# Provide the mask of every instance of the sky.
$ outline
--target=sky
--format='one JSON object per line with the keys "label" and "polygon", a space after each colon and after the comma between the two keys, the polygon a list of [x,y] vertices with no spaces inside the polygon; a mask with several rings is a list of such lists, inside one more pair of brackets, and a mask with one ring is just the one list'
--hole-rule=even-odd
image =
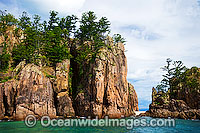
{"label": "sky", "polygon": [[80,16],[84,12],[89,11],[93,11],[100,17],[105,16],[111,21],[111,34],[118,33],[122,35],[127,41],[125,46],[128,65],[128,81],[133,84],[137,93],[139,102],[139,109],[147,109],[151,101],[151,95],[152,87],[156,87],[162,78],[163,71],[160,68],[165,65],[166,58],[170,58],[174,60],[181,60],[189,68],[193,66],[200,67],[200,0],[0,0],[0,10],[7,10],[18,18],[23,11],[27,11],[30,15],[39,14],[44,19],[48,18],[50,10],[54,10],[59,12],[60,16],[65,16],[73,14]]}

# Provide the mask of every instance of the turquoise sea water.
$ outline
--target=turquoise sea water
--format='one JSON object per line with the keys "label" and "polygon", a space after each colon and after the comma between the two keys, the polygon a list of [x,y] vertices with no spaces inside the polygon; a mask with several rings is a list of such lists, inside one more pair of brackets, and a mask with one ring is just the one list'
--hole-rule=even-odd
{"label": "turquoise sea water", "polygon": [[139,111],[146,111],[150,109],[148,109],[139,109]]}
{"label": "turquoise sea water", "polygon": [[[126,127],[42,127],[39,121],[36,126],[32,128],[30,128],[26,127],[23,121],[5,122],[0,122],[0,132],[10,133],[19,132],[21,133],[26,132],[30,132],[28,133],[35,132],[116,132],[114,133],[123,132],[127,132],[131,133],[133,132],[146,133],[150,132],[161,133],[182,132],[184,133],[185,132],[200,133],[200,120],[188,120],[176,119],[176,126],[174,127],[134,127],[134,128],[130,130],[126,129]],[[151,120],[153,118],[147,117],[147,119]]]}

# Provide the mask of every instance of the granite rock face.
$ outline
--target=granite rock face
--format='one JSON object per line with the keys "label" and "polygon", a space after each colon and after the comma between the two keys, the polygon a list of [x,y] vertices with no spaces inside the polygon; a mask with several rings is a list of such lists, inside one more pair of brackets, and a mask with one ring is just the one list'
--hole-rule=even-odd
{"label": "granite rock face", "polygon": [[72,101],[70,97],[69,96],[69,89],[70,85],[69,78],[70,78],[69,76],[70,64],[70,60],[67,59],[61,62],[62,63],[57,63],[56,68],[56,79],[54,83],[54,89],[56,97],[56,105],[57,115],[60,116],[75,116],[75,112],[72,106]]}
{"label": "granite rock face", "polygon": [[139,111],[138,104],[138,100],[136,92],[133,86],[133,84],[132,86],[129,82],[128,85],[129,90],[128,103],[128,107],[130,111],[134,112],[135,111]]}
{"label": "granite rock face", "polygon": [[49,79],[45,77],[45,75],[40,71],[39,67],[32,64],[27,64],[22,70],[19,74],[18,79],[19,80],[15,80],[4,82],[6,83],[1,83],[1,88],[5,89],[4,90],[3,94],[5,98],[3,100],[5,111],[4,115],[7,116],[13,116],[14,119],[18,120],[22,120],[29,114],[33,114],[39,117],[40,117],[44,115],[48,115],[52,117],[56,117],[56,114],[53,97],[54,93],[53,92],[52,85]]}
{"label": "granite rock face", "polygon": [[196,67],[191,67],[193,68],[188,69],[182,74],[180,75],[180,79],[174,78],[172,83],[174,83],[168,91],[169,92],[165,92],[165,93],[161,91],[157,92],[153,87],[152,92],[152,104],[150,104],[149,109],[149,115],[153,117],[169,117],[187,119],[200,119],[200,69]]}
{"label": "granite rock face", "polygon": [[75,106],[76,114],[80,116],[97,116],[102,119],[104,116],[108,116],[111,118],[119,118],[122,116],[127,116],[134,115],[134,110],[138,110],[138,105],[137,96],[134,89],[132,85],[128,84],[126,77],[127,77],[127,62],[126,57],[124,53],[124,45],[121,43],[113,44],[112,39],[108,39],[107,44],[112,48],[112,52],[104,48],[99,56],[98,56],[93,64],[90,64],[90,69],[84,71],[84,76],[80,82],[79,86],[83,86],[81,90],[78,94],[75,100]]}
{"label": "granite rock face", "polygon": [[74,67],[68,59],[56,64],[56,68],[39,65],[41,66],[37,66],[33,64],[27,64],[23,61],[13,70],[6,75],[2,73],[2,77],[12,77],[12,79],[3,83],[0,83],[0,120],[8,117],[15,120],[23,120],[28,114],[32,114],[39,118],[45,115],[55,118],[58,116],[68,117],[66,116],[90,116],[92,117],[97,116],[101,118],[108,116],[111,118],[119,118],[122,116],[126,116],[135,115],[134,111],[138,109],[138,102],[137,95],[132,85],[127,82],[127,60],[124,51],[124,44],[120,43],[114,44],[111,38],[109,38],[106,43],[112,49],[105,48],[101,49],[101,52],[90,66],[84,68],[84,74],[78,82],[80,84],[76,87],[81,89],[77,94],[72,94],[72,85],[70,73],[70,67]]}
{"label": "granite rock face", "polygon": [[[200,119],[200,108],[197,107],[199,106],[195,106],[194,108],[193,104],[188,104],[187,101],[183,100],[171,99],[165,93],[165,95],[160,92],[157,92],[153,87],[152,92],[152,102],[149,107],[149,111],[145,114],[152,117],[157,117],[166,118],[170,117],[173,118],[190,119]],[[183,95],[183,96],[188,97],[187,95]]]}
{"label": "granite rock face", "polygon": [[27,113],[27,112],[31,112],[34,114],[39,116],[40,117],[44,115],[48,115],[55,118],[56,114],[54,103],[54,94],[52,86],[52,84],[49,78],[48,78],[41,72],[39,67],[32,64],[29,64],[25,66],[19,74],[19,81],[17,87],[16,109],[16,119],[23,119]]}
{"label": "granite rock face", "polygon": [[1,95],[0,105],[1,109],[0,107],[0,112],[3,112],[0,114],[8,116],[12,116],[15,110],[15,103],[14,105],[15,101],[16,89],[17,85],[16,87],[16,82],[12,80],[10,81],[9,81],[3,84],[0,84],[0,97]]}
{"label": "granite rock face", "polygon": [[16,120],[23,120],[29,114],[34,114],[37,118],[41,118],[42,116],[47,115],[55,119],[57,115],[74,115],[74,111],[72,106],[72,102],[70,98],[67,93],[62,90],[68,90],[68,84],[65,84],[65,82],[68,78],[68,74],[67,76],[58,70],[56,72],[58,78],[55,80],[48,78],[40,67],[33,64],[28,64],[22,69],[18,75],[17,79],[11,80],[0,84],[0,95],[1,99],[0,104],[1,119],[5,116],[9,116]]}

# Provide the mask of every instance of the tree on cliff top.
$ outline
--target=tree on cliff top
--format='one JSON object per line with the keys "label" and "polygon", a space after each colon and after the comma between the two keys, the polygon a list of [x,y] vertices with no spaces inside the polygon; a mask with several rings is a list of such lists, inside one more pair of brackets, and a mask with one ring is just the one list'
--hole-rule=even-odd
{"label": "tree on cliff top", "polygon": [[103,17],[98,20],[94,12],[90,11],[89,12],[83,13],[82,17],[80,21],[80,27],[77,31],[76,33],[76,37],[80,42],[80,49],[78,55],[76,59],[77,61],[80,65],[90,63],[90,61],[95,61],[93,60],[97,57],[95,56],[101,51],[99,51],[102,47],[106,47],[106,45],[104,42],[107,35],[109,34],[110,30],[110,23],[106,17]]}
{"label": "tree on cliff top", "polygon": [[97,41],[94,39],[100,39],[98,40],[104,41],[106,36],[109,34],[110,30],[110,23],[106,17],[103,17],[98,20],[97,21],[97,16],[92,11],[88,11],[90,12],[83,13],[80,22],[80,26],[78,30],[77,31],[76,37],[83,42],[86,41]]}
{"label": "tree on cliff top", "polygon": [[166,60],[167,64],[167,65],[161,68],[164,72],[165,72],[167,73],[161,76],[165,77],[161,80],[161,84],[156,87],[158,91],[162,91],[166,92],[169,88],[171,92],[172,90],[173,92],[174,87],[172,86],[176,86],[179,83],[181,79],[180,80],[181,75],[188,69],[183,65],[182,61],[173,61],[169,58]]}
{"label": "tree on cliff top", "polygon": [[[59,62],[66,58],[70,58],[69,48],[78,46],[72,44],[79,42],[79,49],[77,55],[73,59],[77,61],[77,63],[82,64],[88,64],[95,60],[98,53],[100,53],[102,48],[108,47],[105,42],[106,38],[110,32],[110,23],[106,17],[102,17],[98,19],[94,12],[90,11],[82,14],[81,20],[73,15],[61,18],[58,17],[58,12],[52,10],[50,13],[49,21],[45,21],[41,23],[40,15],[34,15],[33,20],[29,16],[27,12],[23,12],[19,20],[15,19],[11,14],[7,14],[7,18],[5,14],[6,13],[2,13],[1,18],[1,31],[6,31],[4,27],[13,24],[17,25],[15,30],[19,38],[21,37],[21,42],[14,47],[12,53],[13,65],[14,67],[21,61],[25,59],[27,63],[32,63],[39,64],[37,63],[42,57],[45,61],[41,64],[54,65]],[[122,38],[120,34],[116,34],[116,42],[124,42],[124,38]],[[24,32],[18,32],[22,30]],[[6,37],[5,35],[2,36]],[[79,24],[76,23],[79,22]],[[76,26],[79,25],[79,27]]]}
{"label": "tree on cliff top", "polygon": [[117,42],[125,43],[126,42],[125,38],[124,38],[119,34],[114,34],[113,37],[114,43],[119,43]]}
{"label": "tree on cliff top", "polygon": [[63,18],[60,22],[59,16],[58,18],[57,14],[58,16],[58,12],[52,11],[50,13],[50,18],[48,22],[47,28],[45,32],[45,43],[43,49],[43,51],[46,57],[48,57],[51,64],[55,67],[56,65],[56,63],[60,62],[65,59],[70,58],[70,54],[68,48],[68,42],[66,42],[65,37],[65,36],[68,37],[67,35],[69,35],[69,31],[67,31],[68,33],[66,34],[66,30],[68,30],[71,28],[69,26],[68,29],[65,28],[67,28],[63,21],[62,22]]}
{"label": "tree on cliff top", "polygon": [[1,11],[0,9],[0,35],[3,35],[1,34],[5,35],[5,33],[8,27],[11,26],[15,25],[17,23],[17,19],[11,14],[6,12],[8,11]]}
{"label": "tree on cliff top", "polygon": [[[24,37],[21,40],[20,44],[17,44],[16,47],[13,48],[12,55],[14,62],[14,66],[16,66],[19,62],[24,60],[25,59],[27,63],[32,63],[33,61],[34,53],[36,44],[35,43],[35,35],[36,37],[35,29],[32,25],[31,19],[26,12],[23,12],[21,17],[19,18],[18,27],[18,28],[23,30],[23,33],[22,33]],[[22,36],[21,34],[20,36]]]}
{"label": "tree on cliff top", "polygon": [[10,51],[7,51],[8,47],[7,49],[9,42],[10,44],[10,41],[8,37],[8,33],[7,31],[10,26],[16,25],[17,21],[13,15],[9,13],[6,12],[8,11],[1,11],[0,9],[0,36],[3,36],[2,41],[1,39],[2,43],[0,44],[0,48],[2,48],[2,50],[0,50],[0,71],[4,71],[8,69],[10,58],[11,54],[10,56]]}

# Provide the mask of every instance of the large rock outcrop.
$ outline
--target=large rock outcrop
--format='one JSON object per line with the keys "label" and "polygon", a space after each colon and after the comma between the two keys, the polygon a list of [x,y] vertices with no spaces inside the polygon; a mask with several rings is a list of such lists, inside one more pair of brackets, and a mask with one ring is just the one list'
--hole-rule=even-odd
{"label": "large rock outcrop", "polygon": [[48,115],[52,117],[56,117],[56,113],[53,99],[54,95],[51,82],[49,78],[45,78],[47,77],[40,71],[39,67],[32,64],[27,64],[21,71],[18,76],[18,80],[13,80],[3,83],[0,84],[4,91],[3,92],[3,97],[4,97],[3,101],[5,109],[5,111],[4,115],[7,116],[13,116],[15,120],[20,120],[25,118],[28,114],[33,114],[39,117],[44,115]]}
{"label": "large rock outcrop", "polygon": [[[68,79],[67,70],[65,74],[59,70],[56,71],[58,79],[57,77],[55,81],[55,79],[51,78],[44,73],[45,69],[40,67],[33,64],[28,64],[21,70],[16,79],[11,80],[0,84],[0,98],[1,96],[0,105],[0,110],[1,114],[0,117],[2,118],[5,116],[11,117],[16,120],[23,120],[28,114],[32,114],[39,118],[42,116],[47,115],[54,119],[58,115],[67,116],[69,115],[74,116],[74,111],[72,106],[72,102],[66,91],[68,90],[68,84],[66,84],[66,80]],[[65,64],[67,61],[62,62]],[[16,67],[20,69],[20,66]],[[64,67],[62,70],[65,71]],[[20,65],[24,63],[20,63]],[[70,67],[66,67],[66,69],[68,68]]]}
{"label": "large rock outcrop", "polygon": [[[3,77],[9,76],[13,78],[6,82],[0,84],[0,119],[8,118],[18,120],[23,120],[28,114],[32,114],[39,118],[44,115],[48,115],[52,118],[59,116],[65,117],[72,116],[90,116],[92,117],[97,116],[101,118],[108,116],[111,118],[119,118],[122,116],[126,116],[135,115],[134,111],[138,109],[138,104],[137,95],[132,85],[127,82],[127,61],[124,52],[124,45],[121,43],[114,44],[110,37],[107,41],[107,45],[110,46],[110,50],[106,48],[101,49],[101,53],[97,57],[94,62],[90,64],[89,68],[84,67],[84,76],[81,78],[76,87],[79,88],[78,93],[73,93],[72,80],[70,74],[70,68],[75,69],[73,65],[70,65],[71,61],[67,59],[62,61],[61,63],[57,63],[55,68],[41,65],[39,66],[32,64],[27,64],[23,61],[13,70],[7,75],[3,74]],[[77,77],[76,73],[72,73]]]}
{"label": "large rock outcrop", "polygon": [[16,90],[17,90],[17,92],[16,97],[17,95],[16,102],[16,119],[23,119],[26,115],[28,113],[32,113],[39,116],[48,115],[52,117],[54,117],[56,116],[54,102],[54,94],[51,82],[49,78],[48,78],[41,72],[39,67],[32,64],[29,64],[25,66],[19,74],[19,79]]}
{"label": "large rock outcrop", "polygon": [[76,114],[80,116],[97,116],[101,118],[105,116],[109,116],[111,118],[119,118],[122,116],[127,116],[134,115],[134,110],[138,110],[138,105],[137,96],[134,89],[132,85],[128,84],[126,77],[127,77],[127,62],[126,57],[124,53],[124,45],[121,43],[113,44],[112,39],[108,39],[107,43],[112,49],[111,51],[104,48],[99,56],[98,56],[93,64],[90,64],[90,68],[87,72],[87,68],[85,71],[84,76],[80,82],[79,86],[82,86],[81,90],[78,94],[75,100],[75,106]]}
{"label": "large rock outcrop", "polygon": [[[166,94],[167,93],[157,92],[154,87],[152,90],[152,102],[149,107],[149,111],[146,113],[148,116],[155,117],[168,118],[168,117],[186,119],[200,119],[200,108],[197,106],[192,106],[195,104],[189,104],[191,103],[187,101],[189,100],[185,100],[185,97],[187,98],[189,96],[187,95],[192,95],[192,93],[189,94],[189,93],[180,97],[184,97],[184,100],[180,99],[178,99],[179,97],[176,99],[171,99],[168,94],[169,92]],[[194,94],[190,101],[194,100],[195,99],[199,97],[197,96],[196,98],[196,93],[193,93]],[[195,103],[197,102],[199,101],[195,101]]]}

